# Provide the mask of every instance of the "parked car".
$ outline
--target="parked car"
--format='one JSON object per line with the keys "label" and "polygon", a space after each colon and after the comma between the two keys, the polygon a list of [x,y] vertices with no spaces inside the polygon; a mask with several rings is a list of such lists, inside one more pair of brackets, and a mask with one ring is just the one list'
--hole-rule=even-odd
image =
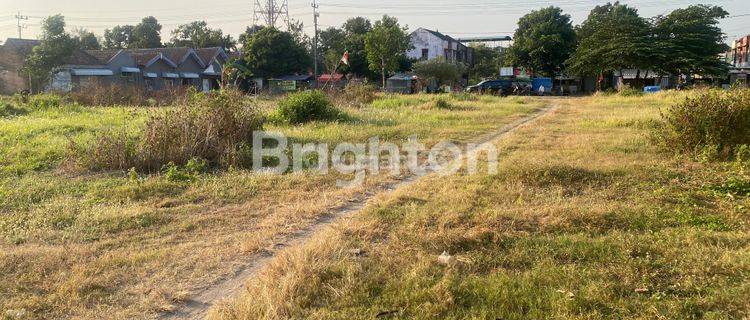
{"label": "parked car", "polygon": [[514,89],[514,84],[512,80],[485,80],[476,85],[470,86],[466,88],[466,92],[471,92],[483,94],[494,94],[503,96],[513,93]]}

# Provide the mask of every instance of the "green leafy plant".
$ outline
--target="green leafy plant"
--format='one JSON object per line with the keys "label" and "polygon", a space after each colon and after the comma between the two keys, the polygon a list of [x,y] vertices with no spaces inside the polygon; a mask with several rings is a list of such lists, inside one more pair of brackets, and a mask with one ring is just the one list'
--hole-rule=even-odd
{"label": "green leafy plant", "polygon": [[333,120],[339,118],[343,113],[333,106],[324,93],[317,91],[305,91],[291,94],[279,102],[277,109],[269,116],[269,120],[276,123],[295,124],[300,124],[312,121],[320,121]]}
{"label": "green leafy plant", "polygon": [[182,167],[177,165],[173,162],[169,163],[162,168],[162,170],[166,179],[172,182],[192,182],[197,180],[199,176],[205,172],[208,163],[202,159],[194,158],[190,160]]}

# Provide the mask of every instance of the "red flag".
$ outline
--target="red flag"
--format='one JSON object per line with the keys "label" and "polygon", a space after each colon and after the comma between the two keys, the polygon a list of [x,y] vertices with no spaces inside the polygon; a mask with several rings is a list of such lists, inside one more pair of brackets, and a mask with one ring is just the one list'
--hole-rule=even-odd
{"label": "red flag", "polygon": [[349,65],[349,53],[347,50],[343,55],[343,56],[341,60],[341,62],[347,65]]}

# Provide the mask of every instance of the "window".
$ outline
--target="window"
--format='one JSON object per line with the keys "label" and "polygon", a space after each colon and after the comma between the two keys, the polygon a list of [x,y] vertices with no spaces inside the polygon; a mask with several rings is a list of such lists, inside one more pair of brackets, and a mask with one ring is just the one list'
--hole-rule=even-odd
{"label": "window", "polygon": [[422,49],[421,57],[423,60],[427,60],[429,56],[429,49]]}

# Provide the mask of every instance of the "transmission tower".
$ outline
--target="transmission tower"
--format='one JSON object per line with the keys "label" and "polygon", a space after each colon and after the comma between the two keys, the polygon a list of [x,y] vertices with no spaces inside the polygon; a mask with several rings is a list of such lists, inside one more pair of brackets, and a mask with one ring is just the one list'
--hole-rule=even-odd
{"label": "transmission tower", "polygon": [[263,23],[267,26],[275,27],[280,18],[288,29],[290,21],[289,14],[288,0],[254,0],[254,6],[253,25],[258,25],[259,23]]}

